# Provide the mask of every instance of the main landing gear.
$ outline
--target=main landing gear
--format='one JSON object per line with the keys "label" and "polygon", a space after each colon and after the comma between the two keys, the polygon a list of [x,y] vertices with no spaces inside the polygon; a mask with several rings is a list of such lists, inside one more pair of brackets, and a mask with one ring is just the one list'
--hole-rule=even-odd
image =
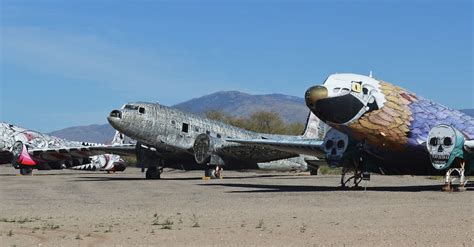
{"label": "main landing gear", "polygon": [[154,166],[152,167],[148,167],[146,171],[145,178],[148,179],[160,179],[160,176],[163,170],[161,167],[158,167]]}
{"label": "main landing gear", "polygon": [[34,170],[30,167],[22,167],[24,166],[20,167],[20,174],[23,175],[27,175],[32,176],[32,170]]}
{"label": "main landing gear", "polygon": [[[464,174],[465,170],[465,161],[461,161],[460,163],[460,167],[458,168],[451,168],[447,170],[445,177],[445,184],[442,189],[442,190],[446,192],[460,191],[466,191],[466,189],[465,185],[466,185],[468,181]],[[453,182],[458,179],[459,179],[459,184],[457,187],[453,186]],[[454,171],[458,173],[458,177],[456,177],[452,178],[451,175]]]}
{"label": "main landing gear", "polygon": [[221,166],[217,165],[209,165],[209,168],[205,170],[204,178],[202,179],[221,179],[223,178],[222,175],[223,168]]}
{"label": "main landing gear", "polygon": [[[353,166],[345,166],[342,168],[341,179],[340,184],[341,182],[341,188],[351,188],[358,189],[359,185],[362,180],[362,176],[363,172],[361,168],[362,168],[362,158],[360,157],[358,158],[354,158],[353,162]],[[348,173],[350,177],[346,178],[346,176]]]}

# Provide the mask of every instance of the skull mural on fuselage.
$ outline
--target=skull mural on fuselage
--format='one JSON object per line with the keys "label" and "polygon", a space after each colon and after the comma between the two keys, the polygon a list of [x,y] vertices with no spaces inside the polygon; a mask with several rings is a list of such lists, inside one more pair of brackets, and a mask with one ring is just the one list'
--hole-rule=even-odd
{"label": "skull mural on fuselage", "polygon": [[333,128],[331,128],[325,135],[323,148],[326,155],[326,159],[329,166],[334,167],[338,166],[347,148],[348,144],[348,136],[345,134],[340,132]]}
{"label": "skull mural on fuselage", "polygon": [[450,126],[444,125],[440,125],[431,129],[428,135],[428,141],[426,144],[427,149],[430,155],[430,157],[433,167],[439,170],[448,168],[452,163],[456,157],[463,157],[462,147],[464,142],[464,138],[461,133]]}

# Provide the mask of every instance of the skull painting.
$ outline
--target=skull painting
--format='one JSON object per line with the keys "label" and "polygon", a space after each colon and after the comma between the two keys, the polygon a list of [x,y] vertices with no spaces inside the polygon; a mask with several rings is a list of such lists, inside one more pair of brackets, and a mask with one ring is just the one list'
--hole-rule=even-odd
{"label": "skull painting", "polygon": [[455,148],[456,140],[456,134],[453,128],[445,125],[442,125],[435,127],[429,132],[427,146],[433,166],[437,169],[444,169],[448,164],[451,154]]}
{"label": "skull painting", "polygon": [[348,136],[340,132],[333,128],[331,128],[326,134],[324,141],[324,149],[326,156],[326,158],[328,165],[333,167],[337,166],[342,158],[344,153],[347,148],[348,144]]}

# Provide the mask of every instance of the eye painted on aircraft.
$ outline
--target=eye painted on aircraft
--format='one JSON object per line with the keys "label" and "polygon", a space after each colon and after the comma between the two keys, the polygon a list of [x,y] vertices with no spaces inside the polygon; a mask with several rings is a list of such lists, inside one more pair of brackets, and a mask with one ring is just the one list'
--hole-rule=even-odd
{"label": "eye painted on aircraft", "polygon": [[350,84],[352,84],[351,89],[353,92],[360,93],[362,90],[362,82],[355,81],[351,81],[353,82]]}
{"label": "eye painted on aircraft", "polygon": [[453,145],[452,138],[450,137],[445,137],[443,141],[443,145],[445,146],[449,146]]}
{"label": "eye painted on aircraft", "polygon": [[339,140],[337,143],[337,148],[340,149],[344,148],[344,144],[345,144],[343,140]]}
{"label": "eye painted on aircraft", "polygon": [[326,146],[326,150],[327,149],[333,148],[331,147],[335,144],[334,143],[332,140],[328,140],[325,145]]}

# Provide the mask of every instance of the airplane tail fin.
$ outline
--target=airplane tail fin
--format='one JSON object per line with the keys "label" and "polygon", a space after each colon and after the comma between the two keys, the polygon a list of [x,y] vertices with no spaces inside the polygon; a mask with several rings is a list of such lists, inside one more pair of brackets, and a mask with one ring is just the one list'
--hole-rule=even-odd
{"label": "airplane tail fin", "polygon": [[330,128],[330,127],[313,114],[310,110],[309,113],[306,124],[304,132],[302,135],[305,138],[320,139],[320,140],[324,139],[325,135]]}

